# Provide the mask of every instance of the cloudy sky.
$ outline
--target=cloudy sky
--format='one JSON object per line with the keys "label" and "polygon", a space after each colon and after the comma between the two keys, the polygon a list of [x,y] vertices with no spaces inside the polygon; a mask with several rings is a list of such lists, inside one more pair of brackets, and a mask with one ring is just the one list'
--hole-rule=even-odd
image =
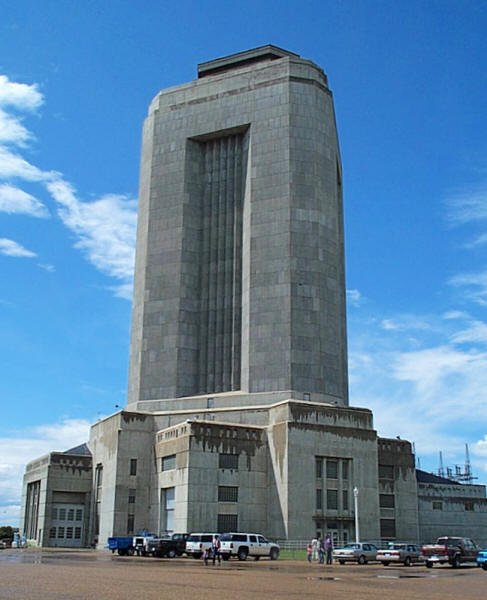
{"label": "cloudy sky", "polygon": [[349,343],[350,404],[372,408],[378,434],[412,440],[421,468],[437,471],[441,451],[445,467],[464,466],[467,443],[476,482],[487,483],[487,40],[487,4],[482,1],[290,0],[286,2],[248,0],[244,5],[220,1],[146,1],[0,0],[0,393],[2,425],[0,436],[0,525],[18,523],[24,463],[50,450],[64,450],[87,440],[89,424],[125,405],[141,127],[149,102],[159,89],[195,79],[197,63],[271,42],[319,63],[327,73],[334,94],[344,171]]}

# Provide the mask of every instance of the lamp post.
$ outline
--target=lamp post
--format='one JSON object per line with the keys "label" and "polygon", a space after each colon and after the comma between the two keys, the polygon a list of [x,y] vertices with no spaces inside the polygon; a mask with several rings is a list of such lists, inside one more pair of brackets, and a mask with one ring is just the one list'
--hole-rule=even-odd
{"label": "lamp post", "polygon": [[359,491],[357,487],[354,487],[353,492],[354,497],[355,529],[355,540],[358,544],[360,539],[359,532],[358,508],[358,499]]}

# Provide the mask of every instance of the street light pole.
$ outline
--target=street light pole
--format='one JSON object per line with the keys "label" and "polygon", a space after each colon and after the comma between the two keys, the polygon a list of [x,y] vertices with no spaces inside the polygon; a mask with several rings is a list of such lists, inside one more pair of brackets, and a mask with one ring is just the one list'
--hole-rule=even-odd
{"label": "street light pole", "polygon": [[354,487],[353,491],[354,497],[355,529],[355,539],[356,543],[359,543],[360,538],[359,531],[358,508],[358,499],[359,491],[357,487]]}

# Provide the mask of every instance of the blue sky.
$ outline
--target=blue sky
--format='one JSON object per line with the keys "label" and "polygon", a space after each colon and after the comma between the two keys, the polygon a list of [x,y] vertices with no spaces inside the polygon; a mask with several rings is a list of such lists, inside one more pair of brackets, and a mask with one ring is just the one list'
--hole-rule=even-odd
{"label": "blue sky", "polygon": [[487,483],[487,45],[487,4],[483,1],[259,1],[104,1],[0,0],[0,393],[2,424],[0,435],[0,525],[18,522],[22,471],[26,462],[50,450],[64,450],[87,439],[89,424],[125,405],[141,127],[150,101],[160,89],[195,79],[197,63],[268,43],[293,51],[323,66],[334,94],[344,173],[350,388],[350,404],[372,408],[378,434],[413,440],[422,469],[437,470],[442,450],[444,466],[464,465],[466,442],[477,482]]}

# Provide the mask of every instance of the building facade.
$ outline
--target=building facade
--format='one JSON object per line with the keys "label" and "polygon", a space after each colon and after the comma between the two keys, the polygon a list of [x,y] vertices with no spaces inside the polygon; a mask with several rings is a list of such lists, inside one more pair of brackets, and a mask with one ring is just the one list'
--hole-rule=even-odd
{"label": "building facade", "polygon": [[[160,534],[167,531],[258,531],[278,539],[303,539],[330,532],[340,541],[355,539],[357,521],[362,539],[417,539],[421,534],[414,458],[410,442],[378,438],[371,410],[349,406],[347,365],[342,174],[332,95],[324,72],[316,64],[275,46],[266,46],[199,65],[197,80],[160,92],[150,105],[143,135],[128,397],[127,408],[93,425],[88,444],[92,458],[88,541],[102,548],[108,536],[131,534],[143,529]],[[40,490],[51,487],[47,478],[33,479],[28,465],[24,510],[26,532],[36,529],[27,517],[30,504],[28,486],[40,481]],[[356,513],[354,492],[358,494],[360,510]],[[57,526],[46,521],[43,529]]]}

